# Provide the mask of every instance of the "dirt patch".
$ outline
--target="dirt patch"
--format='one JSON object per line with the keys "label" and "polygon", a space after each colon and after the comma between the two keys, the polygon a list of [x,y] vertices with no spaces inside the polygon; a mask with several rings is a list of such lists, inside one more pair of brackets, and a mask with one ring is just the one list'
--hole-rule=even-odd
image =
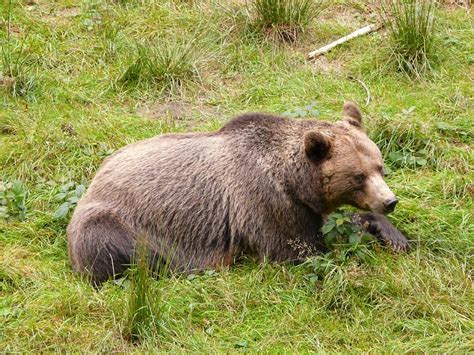
{"label": "dirt patch", "polygon": [[9,76],[1,76],[0,74],[0,87],[10,88],[14,86],[15,82],[15,79]]}
{"label": "dirt patch", "polygon": [[33,5],[28,9],[33,12],[37,11],[41,13],[42,20],[51,25],[56,26],[63,26],[69,24],[71,19],[80,15],[81,11],[80,7],[70,7],[58,8],[52,7],[48,4],[42,4],[38,5]]}
{"label": "dirt patch", "polygon": [[470,8],[471,4],[471,0],[445,0],[442,4],[442,6],[448,9],[452,9],[453,10],[459,8],[459,7],[467,9]]}
{"label": "dirt patch", "polygon": [[183,125],[190,129],[203,121],[212,117],[216,117],[221,113],[219,108],[217,107],[205,105],[196,105],[185,102],[168,101],[168,102],[145,104],[139,107],[136,111],[137,115],[148,119],[157,120],[162,120]]}
{"label": "dirt patch", "polygon": [[360,27],[367,24],[368,22],[372,22],[376,21],[376,14],[371,6],[367,5],[357,9],[353,7],[349,6],[344,6],[341,5],[337,6],[332,6],[326,9],[317,20],[324,22],[334,23],[335,22],[341,24],[339,25],[354,27]]}
{"label": "dirt patch", "polygon": [[140,116],[150,119],[161,119],[166,117],[170,117],[177,120],[182,120],[189,116],[192,110],[191,105],[183,103],[173,102],[168,102],[164,103],[156,103],[149,105],[145,105],[138,108],[136,113]]}
{"label": "dirt patch", "polygon": [[0,134],[7,135],[15,135],[16,133],[16,131],[14,127],[8,126],[0,126]]}
{"label": "dirt patch", "polygon": [[344,63],[342,59],[329,59],[325,56],[324,55],[316,58],[312,63],[314,69],[319,72],[324,73],[340,73],[342,72],[344,67]]}

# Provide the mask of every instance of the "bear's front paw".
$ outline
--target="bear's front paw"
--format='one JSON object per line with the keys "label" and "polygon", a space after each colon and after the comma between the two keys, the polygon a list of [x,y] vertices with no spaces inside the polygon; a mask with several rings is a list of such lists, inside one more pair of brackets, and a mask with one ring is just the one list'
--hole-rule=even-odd
{"label": "bear's front paw", "polygon": [[389,232],[385,231],[381,234],[381,238],[385,244],[389,246],[396,252],[403,252],[408,250],[409,248],[409,243],[407,239],[402,233],[395,229],[394,229],[390,231]]}
{"label": "bear's front paw", "polygon": [[409,247],[408,239],[396,228],[385,218],[381,218],[376,221],[372,222],[370,228],[374,233],[384,244],[390,246],[395,252],[399,252],[408,251]]}
{"label": "bear's front paw", "polygon": [[362,226],[368,232],[378,238],[381,242],[389,247],[396,252],[401,252],[409,250],[409,242],[405,236],[400,231],[394,227],[386,217],[382,215],[374,213],[367,213],[362,215],[354,214],[353,218],[353,222]]}

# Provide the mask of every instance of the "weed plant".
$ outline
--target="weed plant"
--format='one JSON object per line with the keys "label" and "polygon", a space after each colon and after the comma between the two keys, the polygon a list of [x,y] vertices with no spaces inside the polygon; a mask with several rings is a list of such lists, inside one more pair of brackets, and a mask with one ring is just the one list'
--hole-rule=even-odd
{"label": "weed plant", "polygon": [[22,182],[17,180],[18,181],[8,182],[0,181],[0,219],[4,219],[7,220],[15,217],[21,220],[26,219],[27,215],[27,209],[25,204],[28,193],[25,186]]}

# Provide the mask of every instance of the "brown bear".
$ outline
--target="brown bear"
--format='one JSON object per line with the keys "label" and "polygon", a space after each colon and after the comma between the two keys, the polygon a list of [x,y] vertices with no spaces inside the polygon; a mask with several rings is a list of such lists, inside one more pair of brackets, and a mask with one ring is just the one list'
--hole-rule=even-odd
{"label": "brown bear", "polygon": [[74,271],[88,275],[96,285],[125,270],[130,263],[138,235],[146,235],[154,260],[170,260],[172,270],[185,271],[198,270],[230,264],[243,253],[274,261],[287,261],[301,258],[301,251],[290,246],[296,239],[314,251],[323,247],[321,232],[324,217],[341,205],[348,204],[373,213],[354,214],[353,223],[358,223],[398,252],[407,248],[407,239],[382,215],[394,210],[398,200],[383,180],[383,160],[379,150],[363,131],[360,110],[352,103],[346,103],[343,110],[344,120],[334,123],[312,120],[293,120],[269,114],[251,113],[234,118],[218,131],[210,133],[168,134],[144,140],[124,147],[106,159],[93,180],[87,192],[78,204],[68,228],[69,253]]}

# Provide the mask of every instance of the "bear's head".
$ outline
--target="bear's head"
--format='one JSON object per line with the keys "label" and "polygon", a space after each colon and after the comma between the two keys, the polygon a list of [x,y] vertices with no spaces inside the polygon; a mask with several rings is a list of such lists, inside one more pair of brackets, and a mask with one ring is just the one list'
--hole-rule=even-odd
{"label": "bear's head", "polygon": [[344,105],[343,110],[344,117],[342,121],[317,130],[306,131],[304,135],[304,151],[311,170],[311,183],[313,191],[317,190],[319,199],[323,206],[323,213],[328,213],[345,203],[362,209],[378,213],[386,214],[393,211],[398,201],[394,194],[384,181],[384,170],[381,152],[372,140],[365,133],[362,126],[362,117],[361,113],[355,104],[349,102]]}

